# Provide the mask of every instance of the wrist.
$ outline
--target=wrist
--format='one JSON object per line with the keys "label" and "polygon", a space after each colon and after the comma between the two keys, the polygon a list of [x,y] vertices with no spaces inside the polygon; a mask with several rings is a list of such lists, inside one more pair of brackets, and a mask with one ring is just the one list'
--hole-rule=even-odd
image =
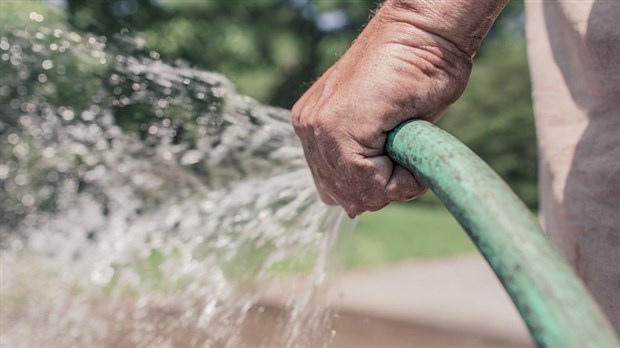
{"label": "wrist", "polygon": [[375,17],[377,21],[387,23],[400,23],[408,25],[432,35],[437,42],[445,46],[453,45],[457,49],[463,52],[470,58],[474,56],[495,20],[508,1],[509,0],[451,0],[447,1],[435,0],[387,0],[379,10]]}

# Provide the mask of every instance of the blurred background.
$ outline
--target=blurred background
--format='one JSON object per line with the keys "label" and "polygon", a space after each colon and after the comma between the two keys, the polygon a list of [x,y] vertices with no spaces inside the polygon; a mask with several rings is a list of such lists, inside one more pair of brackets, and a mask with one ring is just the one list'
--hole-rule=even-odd
{"label": "blurred background", "polygon": [[[73,0],[3,1],[1,7],[2,30],[29,27],[41,15],[47,27],[64,26],[78,33],[92,33],[106,37],[108,46],[114,46],[119,37],[136,37],[143,52],[152,52],[160,59],[223,74],[233,81],[239,94],[247,95],[263,103],[289,109],[318,76],[340,57],[360,31],[378,5],[376,0],[212,0],[208,1],[168,0],[115,0],[101,1]],[[499,173],[532,210],[537,209],[536,166],[536,145],[525,44],[523,1],[513,0],[504,11],[489,34],[475,60],[471,79],[463,97],[451,107],[439,124],[470,147]],[[351,270],[374,268],[408,260],[437,259],[474,253],[475,249],[459,226],[436,198],[430,193],[418,201],[405,204],[393,204],[379,212],[364,214],[359,220],[346,257],[346,267]],[[141,129],[153,115],[134,116],[136,111],[126,107],[114,116],[131,128]],[[80,93],[61,94],[69,106],[79,103]],[[18,203],[2,200],[4,217],[17,213],[10,207]],[[86,76],[96,70],[83,67],[73,76]]]}
{"label": "blurred background", "polygon": [[[290,109],[297,99],[347,48],[370,17],[377,4],[374,0],[279,0],[244,1],[131,0],[88,1],[83,0],[43,0],[39,1],[3,1],[2,6],[3,28],[30,26],[31,19],[10,14],[24,8],[43,14],[47,26],[53,26],[55,22],[69,26],[74,30],[104,35],[111,41],[120,34],[143,38],[145,50],[157,51],[165,61],[181,60],[193,67],[222,73],[233,81],[239,93],[252,97],[263,103]],[[511,1],[496,23],[476,57],[471,79],[463,97],[451,107],[439,124],[470,147],[497,171],[533,211],[537,207],[536,170],[536,147],[525,46],[523,1]],[[412,257],[438,256],[473,250],[471,245],[437,200],[429,193],[425,198],[411,204],[390,206],[382,212],[364,215],[360,220],[352,252],[348,259],[350,266],[360,266]],[[414,206],[421,212],[416,220],[421,230],[435,231],[428,235],[407,233],[408,215]],[[401,250],[404,245],[413,245],[421,250]],[[444,231],[454,231],[455,238],[447,238]],[[412,238],[411,243],[402,243],[404,239]],[[132,117],[133,122],[143,122]]]}

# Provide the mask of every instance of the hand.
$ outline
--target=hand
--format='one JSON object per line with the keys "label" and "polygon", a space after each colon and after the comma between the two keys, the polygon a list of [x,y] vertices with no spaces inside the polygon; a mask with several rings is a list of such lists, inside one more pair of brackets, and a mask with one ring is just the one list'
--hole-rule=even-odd
{"label": "hand", "polygon": [[405,168],[392,162],[386,155],[384,149],[387,133],[405,120],[418,117],[435,123],[450,104],[461,95],[466,85],[471,68],[471,54],[459,48],[444,36],[435,34],[417,26],[409,20],[401,20],[402,9],[384,5],[350,48],[337,63],[324,73],[293,107],[292,120],[296,132],[300,139],[318,191],[324,203],[341,205],[351,218],[365,211],[375,211],[394,201],[405,201],[418,197],[426,191],[426,186]]}

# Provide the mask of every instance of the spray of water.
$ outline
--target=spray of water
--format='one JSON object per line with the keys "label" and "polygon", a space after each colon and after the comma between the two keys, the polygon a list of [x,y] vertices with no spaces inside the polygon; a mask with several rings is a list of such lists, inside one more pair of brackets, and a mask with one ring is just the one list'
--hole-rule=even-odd
{"label": "spray of water", "polygon": [[[140,40],[125,37],[107,38],[33,25],[30,29],[3,30],[0,40],[0,114],[0,211],[2,215],[1,248],[1,343],[7,347],[180,347],[315,347],[329,344],[329,314],[325,300],[335,252],[342,238],[343,225],[350,225],[338,209],[326,207],[318,201],[300,147],[288,122],[288,111],[261,105],[253,100],[236,94],[230,82],[220,75],[193,69],[180,62],[172,64],[161,61],[157,52],[145,50]],[[281,275],[301,270],[298,291],[282,300],[278,310],[261,305],[261,296]]]}

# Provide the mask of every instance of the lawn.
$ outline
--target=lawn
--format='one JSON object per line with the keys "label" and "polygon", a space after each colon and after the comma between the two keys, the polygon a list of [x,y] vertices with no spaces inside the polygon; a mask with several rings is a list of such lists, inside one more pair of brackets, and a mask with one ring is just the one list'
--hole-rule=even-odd
{"label": "lawn", "polygon": [[446,209],[441,205],[399,204],[394,203],[380,211],[372,213],[366,213],[361,216],[351,238],[350,246],[347,251],[346,264],[348,268],[355,268],[376,266],[400,261],[413,258],[424,259],[451,256],[475,251],[475,247],[463,230]]}

